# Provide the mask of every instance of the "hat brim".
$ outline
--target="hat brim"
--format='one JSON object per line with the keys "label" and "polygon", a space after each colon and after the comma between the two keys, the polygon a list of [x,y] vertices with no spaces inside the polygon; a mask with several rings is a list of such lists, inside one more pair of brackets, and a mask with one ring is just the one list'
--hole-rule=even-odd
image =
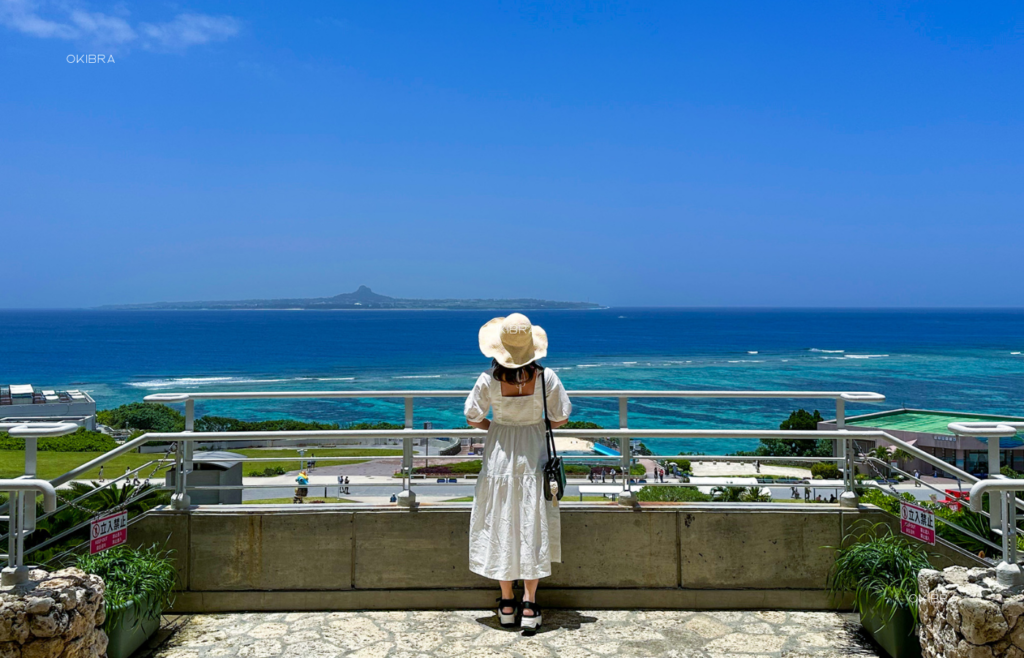
{"label": "hat brim", "polygon": [[482,326],[479,332],[479,344],[481,352],[486,356],[493,359],[503,366],[510,368],[519,368],[547,356],[548,340],[545,330],[537,325],[531,325],[531,331],[533,342],[533,349],[527,360],[518,363],[513,356],[504,346],[501,340],[501,330],[504,317],[499,317],[493,319]]}

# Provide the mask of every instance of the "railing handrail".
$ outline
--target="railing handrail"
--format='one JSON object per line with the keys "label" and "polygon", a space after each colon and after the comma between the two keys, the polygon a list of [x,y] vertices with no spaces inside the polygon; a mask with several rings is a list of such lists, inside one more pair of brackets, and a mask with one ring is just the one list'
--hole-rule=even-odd
{"label": "railing handrail", "polygon": [[25,479],[4,479],[0,480],[0,492],[18,492],[35,491],[43,494],[44,511],[51,512],[56,508],[56,493],[54,485],[48,481],[40,479]]}
{"label": "railing handrail", "polygon": [[[829,399],[856,402],[885,402],[885,396],[876,392],[860,391],[760,391],[742,390],[736,391],[694,390],[567,390],[569,397],[636,398],[758,398]],[[394,390],[344,391],[261,391],[157,393],[144,396],[146,402],[175,403],[191,400],[320,398],[370,398],[465,397],[471,392],[467,390]]]}

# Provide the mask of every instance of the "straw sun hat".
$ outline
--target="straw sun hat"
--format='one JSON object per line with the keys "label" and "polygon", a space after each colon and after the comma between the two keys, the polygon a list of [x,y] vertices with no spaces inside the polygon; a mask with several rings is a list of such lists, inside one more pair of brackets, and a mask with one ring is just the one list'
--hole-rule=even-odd
{"label": "straw sun hat", "polygon": [[495,359],[500,365],[510,368],[516,368],[524,366],[546,356],[548,344],[546,332],[539,326],[531,325],[530,320],[524,315],[515,312],[507,317],[495,318],[483,325],[479,332],[479,343],[481,351],[485,356]]}

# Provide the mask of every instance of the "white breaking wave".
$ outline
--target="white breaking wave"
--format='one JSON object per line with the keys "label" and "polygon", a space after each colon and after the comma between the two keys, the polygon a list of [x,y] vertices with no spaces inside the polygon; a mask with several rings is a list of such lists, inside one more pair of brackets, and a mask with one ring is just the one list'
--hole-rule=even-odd
{"label": "white breaking wave", "polygon": [[355,377],[339,377],[335,378],[316,378],[316,381],[351,381],[355,380]]}
{"label": "white breaking wave", "polygon": [[729,360],[726,362],[731,363],[762,363],[765,361],[761,360]]}
{"label": "white breaking wave", "polygon": [[1015,351],[1010,353],[1012,355],[1020,355],[1023,354],[1019,351]]}
{"label": "white breaking wave", "polygon": [[128,385],[132,387],[150,389],[179,388],[194,388],[204,386],[255,383],[277,383],[289,381],[299,381],[304,378],[290,379],[259,379],[240,377],[183,377],[185,378],[157,379],[140,382],[129,382]]}
{"label": "white breaking wave", "polygon": [[577,367],[580,368],[585,368],[600,367],[600,364],[578,364]]}
{"label": "white breaking wave", "polygon": [[753,355],[759,354],[758,353],[758,351],[749,351],[746,353]]}
{"label": "white breaking wave", "polygon": [[879,358],[888,357],[888,354],[862,355],[846,354],[843,358],[852,359],[864,359]]}
{"label": "white breaking wave", "polygon": [[622,365],[634,365],[638,363],[639,362],[622,362]]}
{"label": "white breaking wave", "polygon": [[394,376],[393,379],[413,379],[434,378],[441,378],[443,375],[415,375],[413,376]]}
{"label": "white breaking wave", "polygon": [[829,350],[814,348],[809,349],[810,352],[827,353],[844,353],[846,350]]}

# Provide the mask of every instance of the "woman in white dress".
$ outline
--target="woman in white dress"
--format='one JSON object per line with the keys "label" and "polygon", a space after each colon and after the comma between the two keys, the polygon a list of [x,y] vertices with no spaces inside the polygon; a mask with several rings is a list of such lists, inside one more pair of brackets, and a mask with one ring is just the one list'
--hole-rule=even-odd
{"label": "woman in white dress", "polygon": [[[547,335],[541,327],[532,325],[524,315],[513,314],[505,318],[495,318],[482,327],[479,335],[481,352],[493,360],[491,369],[481,374],[465,403],[465,415],[470,425],[487,431],[481,470],[476,484],[470,529],[470,571],[500,582],[501,592],[498,605],[499,622],[505,627],[514,626],[518,616],[525,631],[535,631],[543,620],[535,599],[539,579],[551,575],[551,562],[561,562],[560,523],[557,499],[545,500],[543,469],[548,458],[544,418],[545,388],[548,417],[553,428],[565,425],[571,412],[571,404],[558,376],[537,363],[547,353]],[[512,592],[515,580],[524,580],[523,602],[519,607]]]}

